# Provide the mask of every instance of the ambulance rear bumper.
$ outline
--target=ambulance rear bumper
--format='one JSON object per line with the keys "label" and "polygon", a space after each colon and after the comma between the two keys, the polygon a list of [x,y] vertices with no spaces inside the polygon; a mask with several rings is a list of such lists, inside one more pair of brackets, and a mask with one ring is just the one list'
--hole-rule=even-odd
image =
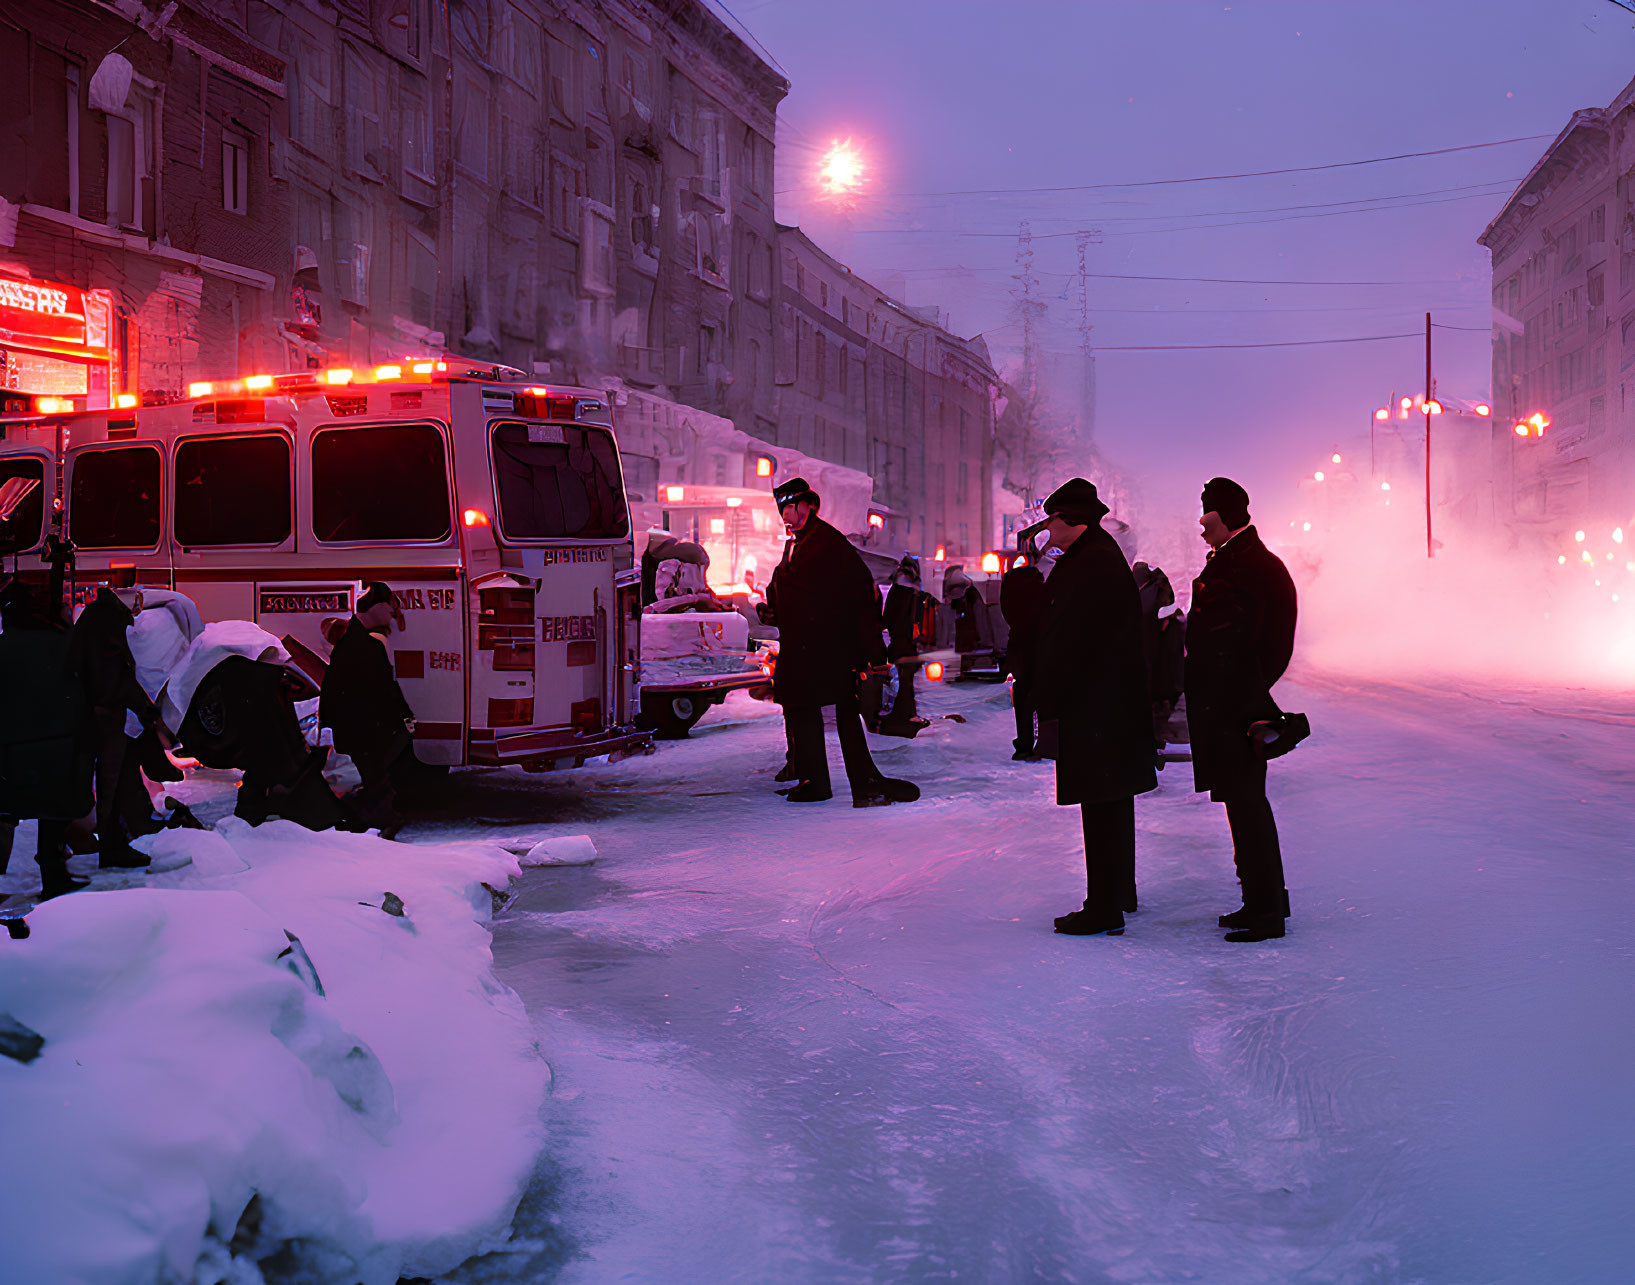
{"label": "ambulance rear bumper", "polygon": [[521,765],[533,770],[547,770],[554,767],[582,765],[588,759],[609,755],[619,758],[652,750],[653,733],[625,725],[597,733],[590,733],[564,728],[502,733],[473,728],[467,760],[472,764],[494,766]]}

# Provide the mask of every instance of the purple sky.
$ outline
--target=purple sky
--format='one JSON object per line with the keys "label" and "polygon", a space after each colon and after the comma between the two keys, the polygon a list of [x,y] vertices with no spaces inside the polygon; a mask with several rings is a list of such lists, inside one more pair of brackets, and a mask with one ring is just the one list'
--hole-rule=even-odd
{"label": "purple sky", "polygon": [[[1424,312],[1481,332],[1436,331],[1438,391],[1447,396],[1488,396],[1488,255],[1474,241],[1542,151],[1542,142],[1311,174],[1114,191],[950,197],[917,194],[1117,182],[1318,164],[1560,131],[1573,109],[1606,104],[1635,73],[1635,17],[1604,0],[1368,0],[1364,3],[1011,0],[739,0],[730,7],[786,70],[794,86],[780,113],[780,219],[800,222],[826,247],[874,279],[905,272],[909,303],[945,305],[960,333],[984,333],[1002,365],[1015,358],[1010,281],[1019,218],[1040,234],[1100,226],[1106,239],[1090,249],[1092,271],[1165,275],[1423,282],[1403,286],[1287,287],[1092,280],[1097,345],[1265,342],[1421,331]],[[1104,353],[1098,360],[1100,441],[1118,463],[1143,477],[1149,504],[1191,510],[1200,479],[1227,472],[1280,512],[1292,502],[1295,482],[1359,432],[1393,388],[1412,391],[1423,383],[1423,341],[1242,352]],[[1036,241],[1048,351],[1064,354],[1064,393],[1075,389],[1078,306],[1073,238]],[[848,134],[862,141],[873,163],[872,194],[852,215],[837,218],[796,187],[827,140]],[[1239,216],[1264,221],[1226,229],[1170,231],[1158,215],[1242,211],[1434,192],[1399,210],[1298,219],[1268,212]]]}

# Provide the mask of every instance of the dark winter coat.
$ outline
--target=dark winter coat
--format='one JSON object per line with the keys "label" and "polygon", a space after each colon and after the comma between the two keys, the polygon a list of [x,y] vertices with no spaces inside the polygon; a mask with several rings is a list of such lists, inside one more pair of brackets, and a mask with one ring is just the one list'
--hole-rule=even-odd
{"label": "dark winter coat", "polygon": [[1292,655],[1297,614],[1296,589],[1283,563],[1264,546],[1254,527],[1247,527],[1212,554],[1195,582],[1186,633],[1185,691],[1196,787],[1218,801],[1237,793],[1264,788],[1264,763],[1247,739],[1250,724],[1280,713],[1269,691],[1286,670]]}
{"label": "dark winter coat", "polygon": [[884,607],[884,623],[889,635],[888,658],[894,662],[912,659],[917,655],[915,632],[920,594],[916,588],[901,584],[893,584],[886,595]]}
{"label": "dark winter coat", "polygon": [[1127,561],[1111,535],[1098,526],[1088,528],[1057,561],[1046,583],[1048,597],[1042,620],[1034,701],[1040,717],[1058,719],[1057,802],[1062,805],[1115,802],[1156,788],[1155,756],[1143,653],[1139,595]]}
{"label": "dark winter coat", "polygon": [[779,653],[773,681],[776,701],[785,706],[829,705],[856,695],[858,671],[884,660],[881,617],[872,577],[857,550],[837,529],[813,515],[796,538],[789,542],[768,591],[779,633]]}
{"label": "dark winter coat", "polygon": [[396,679],[392,661],[384,643],[364,627],[354,615],[334,647],[322,687],[319,714],[321,723],[333,729],[335,748],[354,757],[376,753],[404,734],[404,722],[414,715]]}
{"label": "dark winter coat", "polygon": [[1035,566],[1025,565],[1008,571],[1001,582],[1000,595],[1001,613],[1009,629],[1006,653],[1009,668],[1019,684],[1029,685],[1036,667],[1040,630],[1048,598],[1048,585],[1043,575]]}
{"label": "dark winter coat", "polygon": [[83,682],[68,673],[68,635],[44,624],[24,626],[14,622],[0,636],[0,813],[18,817],[70,820],[92,811],[93,743]]}
{"label": "dark winter coat", "polygon": [[88,707],[106,717],[117,716],[117,725],[122,727],[125,710],[135,713],[144,726],[151,727],[158,719],[157,707],[139,684],[127,632],[135,619],[130,609],[110,589],[102,588],[80,614],[68,636],[68,669],[82,685]]}

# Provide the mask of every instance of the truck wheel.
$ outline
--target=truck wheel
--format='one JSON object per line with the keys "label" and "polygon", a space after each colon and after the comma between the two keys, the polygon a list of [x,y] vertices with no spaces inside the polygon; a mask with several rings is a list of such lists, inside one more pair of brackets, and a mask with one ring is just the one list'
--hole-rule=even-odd
{"label": "truck wheel", "polygon": [[657,693],[643,696],[642,706],[643,720],[652,728],[659,739],[673,740],[686,738],[691,727],[697,723],[707,709],[710,702],[701,697],[682,695],[668,696]]}

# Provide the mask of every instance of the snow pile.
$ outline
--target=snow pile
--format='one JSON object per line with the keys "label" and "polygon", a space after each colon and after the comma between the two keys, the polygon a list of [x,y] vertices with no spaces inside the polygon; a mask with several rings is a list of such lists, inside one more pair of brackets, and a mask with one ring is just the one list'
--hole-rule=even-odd
{"label": "snow pile", "polygon": [[487,844],[448,844],[411,848],[366,836],[310,833],[286,821],[251,828],[229,817],[214,831],[167,830],[146,842],[159,866],[186,862],[141,888],[66,896],[37,909],[29,940],[0,939],[0,1011],[45,1039],[37,1059],[0,1058],[0,1100],[5,1103],[7,1163],[0,1167],[0,1234],[8,1278],[26,1280],[258,1282],[269,1257],[284,1278],[389,1284],[402,1276],[434,1276],[503,1241],[543,1137],[538,1116],[547,1077],[519,997],[494,979],[487,926],[492,893],[520,872],[515,858]]}
{"label": "snow pile", "polygon": [[598,855],[593,841],[589,835],[569,835],[544,838],[531,846],[520,858],[520,863],[524,868],[546,866],[581,866],[594,864]]}

